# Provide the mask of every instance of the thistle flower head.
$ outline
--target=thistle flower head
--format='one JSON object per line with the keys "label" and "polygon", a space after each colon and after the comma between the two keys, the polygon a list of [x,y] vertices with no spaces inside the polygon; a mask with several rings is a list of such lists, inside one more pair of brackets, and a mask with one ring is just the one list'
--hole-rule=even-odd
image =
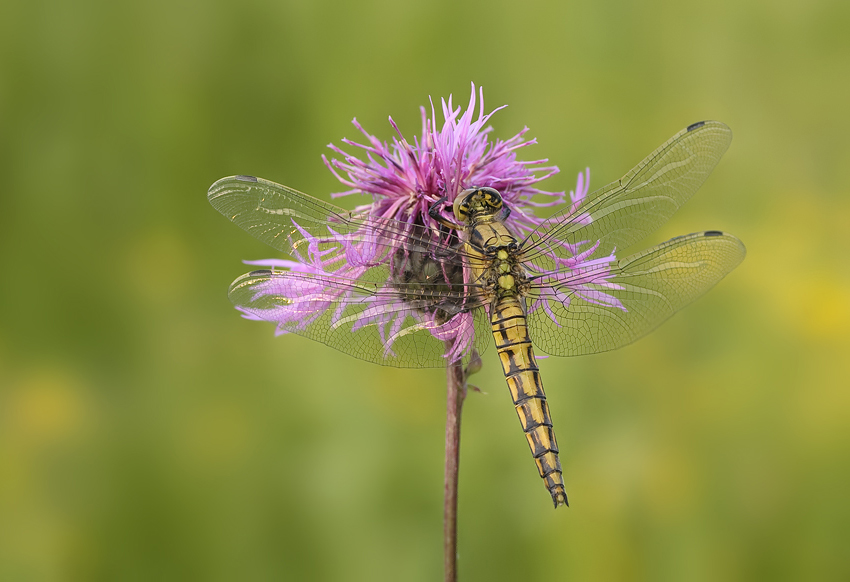
{"label": "thistle flower head", "polygon": [[[476,116],[476,91],[473,85],[467,110],[454,106],[452,97],[441,100],[443,122],[439,124],[432,101],[430,118],[424,107],[420,108],[422,124],[421,135],[414,138],[413,145],[404,137],[391,116],[389,121],[396,134],[389,143],[383,142],[366,131],[355,119],[353,123],[365,138],[366,144],[343,138],[344,144],[362,151],[365,161],[333,144],[328,145],[341,159],[323,157],[327,166],[348,190],[333,195],[340,196],[358,193],[373,195],[373,201],[369,208],[372,215],[428,226],[437,226],[428,213],[435,203],[444,198],[448,209],[460,192],[471,187],[492,187],[500,192],[505,203],[513,211],[506,224],[518,233],[529,232],[542,221],[529,210],[537,206],[552,206],[564,202],[564,192],[550,192],[538,189],[535,184],[559,172],[557,166],[547,165],[548,159],[525,161],[517,159],[518,151],[537,142],[533,139],[525,139],[528,127],[506,140],[492,138],[491,117],[505,105],[485,114],[482,88],[478,92],[478,112]],[[535,196],[544,196],[545,201],[534,200]]]}

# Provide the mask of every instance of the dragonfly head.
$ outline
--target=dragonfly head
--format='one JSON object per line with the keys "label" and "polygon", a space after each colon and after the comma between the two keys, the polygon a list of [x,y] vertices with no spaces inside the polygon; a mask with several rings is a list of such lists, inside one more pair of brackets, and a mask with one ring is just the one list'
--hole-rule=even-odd
{"label": "dragonfly head", "polygon": [[456,197],[453,208],[454,213],[457,220],[462,223],[468,222],[471,217],[483,215],[492,215],[502,210],[503,206],[502,198],[499,192],[493,188],[485,187],[477,187],[464,190]]}

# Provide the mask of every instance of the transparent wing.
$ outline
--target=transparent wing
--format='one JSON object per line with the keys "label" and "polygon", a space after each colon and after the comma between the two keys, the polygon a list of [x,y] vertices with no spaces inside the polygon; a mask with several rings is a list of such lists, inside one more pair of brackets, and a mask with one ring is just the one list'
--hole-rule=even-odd
{"label": "transparent wing", "polygon": [[547,270],[551,261],[546,255],[568,258],[584,243],[600,243],[593,256],[603,257],[636,243],[665,223],[702,185],[731,143],[731,129],[718,121],[705,121],[690,125],[657,149],[622,178],[590,194],[577,206],[555,215],[544,222],[523,241],[524,260],[535,262],[541,270]]}
{"label": "transparent wing", "polygon": [[601,263],[591,269],[573,274],[555,273],[550,277],[537,279],[528,293],[529,305],[528,324],[532,342],[543,351],[553,355],[570,356],[602,352],[624,346],[647,334],[679,310],[705,293],[741,262],[745,255],[745,247],[736,237],[716,230],[674,238],[651,249],[611,263]]}
{"label": "transparent wing", "polygon": [[[217,210],[260,241],[297,258],[299,264],[288,271],[255,271],[240,278],[231,285],[230,299],[247,317],[275,322],[278,333],[297,333],[359,358],[381,364],[405,367],[446,366],[446,357],[457,356],[461,347],[476,347],[480,353],[486,347],[489,333],[475,333],[485,320],[475,286],[465,284],[464,273],[468,271],[456,233],[432,231],[423,226],[347,211],[282,185],[250,176],[236,176],[221,179],[210,187],[208,199]],[[446,341],[453,342],[454,350],[446,347]]]}
{"label": "transparent wing", "polygon": [[[251,176],[233,176],[220,179],[211,186],[208,193],[208,201],[223,215],[256,238],[280,251],[300,257],[311,251],[322,253],[325,261],[332,261],[336,254],[356,246],[360,253],[367,251],[373,264],[385,262],[390,254],[403,243],[406,249],[444,256],[448,253],[454,255],[462,254],[462,247],[455,245],[452,251],[446,251],[446,245],[438,243],[438,233],[421,226],[385,218],[373,217],[364,212],[348,211],[277,183]],[[342,247],[330,248],[338,242],[344,243]]]}
{"label": "transparent wing", "polygon": [[307,337],[358,358],[380,364],[401,367],[446,367],[447,341],[452,342],[457,353],[467,351],[463,361],[468,362],[470,350],[463,348],[474,347],[480,354],[487,348],[490,334],[486,312],[474,289],[469,286],[424,285],[420,283],[398,284],[387,283],[389,275],[379,276],[372,268],[367,276],[355,279],[310,272],[264,270],[251,272],[235,280],[229,290],[229,298],[248,318],[269,321],[276,324],[278,333],[293,333]]}

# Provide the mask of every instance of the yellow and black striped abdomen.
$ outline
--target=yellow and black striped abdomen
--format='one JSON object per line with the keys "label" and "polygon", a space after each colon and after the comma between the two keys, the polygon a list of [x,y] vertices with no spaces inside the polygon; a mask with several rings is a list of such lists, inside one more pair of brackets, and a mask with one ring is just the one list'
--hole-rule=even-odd
{"label": "yellow and black striped abdomen", "polygon": [[560,505],[568,505],[555,437],[548,405],[526,325],[525,311],[517,296],[508,296],[498,300],[491,317],[491,325],[500,359],[515,407],[539,471],[556,507]]}

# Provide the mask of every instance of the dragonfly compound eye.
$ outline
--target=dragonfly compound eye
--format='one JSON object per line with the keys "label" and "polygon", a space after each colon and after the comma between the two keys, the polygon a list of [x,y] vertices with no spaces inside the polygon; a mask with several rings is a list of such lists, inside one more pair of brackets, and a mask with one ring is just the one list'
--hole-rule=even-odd
{"label": "dragonfly compound eye", "polygon": [[489,207],[495,209],[500,209],[503,205],[502,197],[498,191],[492,188],[486,187],[479,190],[484,204]]}
{"label": "dragonfly compound eye", "polygon": [[501,195],[497,190],[488,187],[468,188],[457,195],[454,205],[454,212],[456,217],[459,221],[466,222],[470,215],[487,214],[493,214],[504,207]]}
{"label": "dragonfly compound eye", "polygon": [[455,217],[459,222],[464,223],[467,221],[470,211],[470,203],[471,197],[478,191],[475,189],[468,189],[459,193],[456,197],[453,206],[453,210]]}

